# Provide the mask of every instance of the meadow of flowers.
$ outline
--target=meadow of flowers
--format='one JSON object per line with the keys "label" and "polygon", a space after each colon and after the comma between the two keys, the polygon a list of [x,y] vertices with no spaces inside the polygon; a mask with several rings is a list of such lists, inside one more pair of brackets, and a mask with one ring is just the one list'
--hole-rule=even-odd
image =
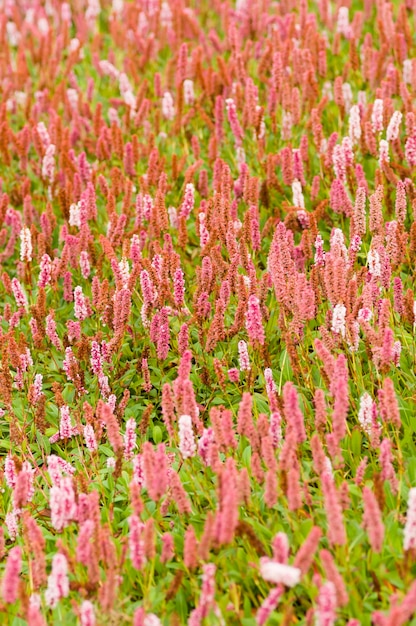
{"label": "meadow of flowers", "polygon": [[416,74],[415,1],[301,0],[0,0],[0,624],[108,626],[209,625],[399,626],[416,623],[416,289]]}

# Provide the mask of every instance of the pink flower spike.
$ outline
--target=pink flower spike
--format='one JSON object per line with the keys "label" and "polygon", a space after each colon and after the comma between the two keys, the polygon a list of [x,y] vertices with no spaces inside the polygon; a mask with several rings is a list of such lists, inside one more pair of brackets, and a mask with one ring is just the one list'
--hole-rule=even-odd
{"label": "pink flower spike", "polygon": [[295,567],[289,565],[283,564],[266,557],[262,557],[260,560],[260,573],[263,579],[274,584],[282,584],[288,587],[292,587],[299,584],[301,576],[301,570]]}
{"label": "pink flower spike", "polygon": [[336,618],[336,609],[337,603],[335,586],[332,582],[328,581],[320,588],[318,598],[316,614],[316,626],[334,626]]}
{"label": "pink flower spike", "polygon": [[245,341],[241,340],[238,344],[239,360],[240,367],[240,371],[248,371],[251,369],[249,356],[248,353],[247,345]]}
{"label": "pink flower spike", "polygon": [[403,546],[405,551],[412,550],[416,549],[416,488],[410,488],[408,498],[408,503],[405,527],[404,530],[404,544]]}
{"label": "pink flower spike", "polygon": [[4,601],[9,604],[13,603],[18,599],[19,581],[20,581],[19,576],[22,564],[22,552],[20,546],[16,546],[12,548],[11,547],[7,560],[2,583],[2,596]]}
{"label": "pink flower spike", "polygon": [[192,425],[192,420],[191,416],[187,415],[183,415],[178,419],[179,427],[179,449],[184,459],[195,456],[197,448],[193,432]]}
{"label": "pink flower spike", "polygon": [[246,327],[251,343],[255,344],[257,341],[260,345],[264,345],[265,337],[259,300],[255,295],[251,295],[248,301],[248,306],[246,316]]}
{"label": "pink flower spike", "polygon": [[95,615],[94,606],[89,600],[84,600],[81,605],[79,611],[81,626],[95,626],[96,622]]}
{"label": "pink flower spike", "polygon": [[46,604],[52,608],[56,606],[61,598],[67,597],[69,593],[68,566],[67,560],[64,554],[58,553],[53,557],[51,573],[48,578],[48,586],[45,595]]}

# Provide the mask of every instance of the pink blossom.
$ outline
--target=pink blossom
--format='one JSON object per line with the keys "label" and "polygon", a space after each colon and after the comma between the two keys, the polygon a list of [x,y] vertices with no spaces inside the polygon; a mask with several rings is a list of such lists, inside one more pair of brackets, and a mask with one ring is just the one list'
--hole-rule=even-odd
{"label": "pink blossom", "polygon": [[170,121],[174,119],[175,113],[173,98],[170,92],[166,91],[163,96],[162,101],[162,113],[165,119]]}
{"label": "pink blossom", "polygon": [[363,491],[364,509],[363,524],[368,533],[371,546],[374,552],[380,552],[382,548],[384,536],[384,526],[382,519],[381,512],[376,498],[372,490],[368,487],[364,487]]}
{"label": "pink blossom", "polygon": [[55,151],[55,144],[50,144],[47,148],[44,156],[42,162],[42,177],[52,183],[54,177],[55,165],[55,157],[54,159]]}
{"label": "pink blossom", "polygon": [[383,139],[381,139],[379,143],[379,164],[381,167],[384,163],[388,163],[390,161],[389,150],[389,146],[387,141]]}
{"label": "pink blossom", "polygon": [[141,570],[146,562],[145,552],[145,546],[143,537],[144,523],[135,515],[131,515],[128,520],[129,526],[129,541],[130,557],[135,568]]}
{"label": "pink blossom", "polygon": [[25,227],[20,231],[20,238],[21,242],[20,251],[20,260],[30,262],[32,261],[32,251],[33,253],[31,234],[29,228]]}
{"label": "pink blossom", "polygon": [[360,401],[360,405],[358,415],[358,420],[362,427],[365,432],[370,435],[372,428],[372,413],[373,401],[368,393],[364,393],[361,397]]}
{"label": "pink blossom", "polygon": [[342,304],[337,304],[334,308],[332,316],[332,320],[331,329],[333,333],[340,334],[344,339],[346,331],[346,307]]}
{"label": "pink blossom", "polygon": [[196,452],[197,448],[192,428],[192,420],[191,416],[187,415],[183,415],[178,419],[179,427],[179,449],[184,459],[194,456]]}
{"label": "pink blossom", "polygon": [[372,128],[374,133],[379,132],[383,130],[383,112],[384,104],[382,99],[376,99],[374,103],[371,118]]}
{"label": "pink blossom", "polygon": [[349,9],[345,6],[341,6],[338,11],[337,22],[337,32],[343,35],[347,39],[349,39],[351,35],[351,27],[349,23]]}
{"label": "pink blossom", "polygon": [[7,513],[5,517],[5,521],[10,538],[13,542],[19,534],[18,525],[18,513],[14,510],[8,513]]}
{"label": "pink blossom", "polygon": [[205,428],[198,442],[198,452],[204,462],[207,466],[211,465],[211,447],[215,440],[214,432],[212,428]]}
{"label": "pink blossom", "polygon": [[299,584],[301,576],[301,569],[285,564],[283,564],[266,557],[262,557],[260,560],[260,573],[263,579],[274,584],[282,584],[288,587],[292,587]]}
{"label": "pink blossom", "polygon": [[82,321],[88,317],[89,313],[85,297],[82,290],[82,286],[77,286],[74,290],[74,313],[76,318]]}
{"label": "pink blossom", "polygon": [[301,183],[297,180],[292,181],[293,204],[296,207],[300,207],[301,209],[305,209],[305,204],[303,195]]}
{"label": "pink blossom", "polygon": [[349,136],[353,144],[357,143],[361,136],[360,110],[358,105],[353,105],[350,110],[349,123]]}
{"label": "pink blossom", "polygon": [[17,475],[15,463],[10,453],[5,457],[4,472],[7,486],[12,489],[16,486],[16,479]]}
{"label": "pink blossom", "polygon": [[234,136],[235,140],[237,146],[241,146],[244,134],[239,122],[237,115],[236,106],[234,100],[231,98],[227,98],[225,102],[227,111],[228,119],[231,129]]}
{"label": "pink blossom", "polygon": [[335,623],[337,602],[335,585],[328,580],[320,589],[318,597],[316,613],[316,626],[333,626]]}
{"label": "pink blossom", "polygon": [[230,381],[236,383],[240,382],[239,381],[240,374],[238,369],[236,368],[230,368],[227,373]]}
{"label": "pink blossom", "polygon": [[54,346],[60,351],[62,347],[56,328],[56,323],[52,315],[53,314],[49,314],[46,319],[46,334],[49,339]]}
{"label": "pink blossom", "polygon": [[126,459],[131,459],[133,455],[134,448],[136,447],[136,422],[134,418],[130,418],[126,424],[126,429],[124,437],[124,451]]}
{"label": "pink blossom", "polygon": [[88,253],[84,250],[82,250],[80,256],[80,263],[81,273],[83,278],[86,279],[89,277],[91,271]]}
{"label": "pink blossom", "polygon": [[45,596],[46,604],[52,608],[56,606],[61,598],[67,597],[69,593],[68,566],[67,560],[64,554],[58,553],[53,557],[51,573],[48,578],[48,584]]}
{"label": "pink blossom", "polygon": [[316,251],[315,254],[314,261],[317,266],[323,266],[325,263],[325,252],[323,248],[323,240],[320,234],[318,234],[316,238],[314,246]]}
{"label": "pink blossom", "polygon": [[250,361],[248,353],[247,345],[245,341],[241,340],[238,344],[239,359],[240,371],[249,371],[251,368]]}
{"label": "pink blossom", "polygon": [[193,105],[195,101],[194,86],[194,85],[193,81],[189,79],[185,79],[183,83],[184,99],[186,105]]}
{"label": "pink blossom", "polygon": [[15,278],[13,278],[11,282],[12,291],[17,305],[20,307],[26,307],[28,303],[27,298],[19,281]]}
{"label": "pink blossom", "polygon": [[416,488],[410,488],[408,496],[408,502],[406,520],[404,531],[404,551],[416,549]]}
{"label": "pink blossom", "polygon": [[179,268],[175,271],[174,278],[174,299],[176,306],[180,307],[183,306],[184,302],[185,285],[184,278],[184,274],[181,268]]}
{"label": "pink blossom", "polygon": [[83,431],[86,447],[87,445],[87,449],[91,452],[95,451],[98,447],[96,439],[94,430],[91,424],[86,424]]}
{"label": "pink blossom", "polygon": [[150,305],[154,303],[157,297],[157,292],[149,275],[146,269],[141,271],[140,276],[140,281],[144,303],[146,305]]}
{"label": "pink blossom", "polygon": [[407,139],[405,145],[405,155],[408,162],[411,167],[412,167],[416,166],[416,134],[411,134]]}
{"label": "pink blossom", "polygon": [[299,405],[299,398],[295,387],[291,381],[287,381],[283,388],[284,413],[290,431],[294,433],[296,440],[300,443],[306,440],[306,435],[304,421],[304,417]]}
{"label": "pink blossom", "polygon": [[187,183],[185,189],[185,193],[183,202],[181,206],[180,213],[180,217],[186,219],[189,217],[193,210],[195,202],[195,189],[193,183]]}
{"label": "pink blossom", "polygon": [[16,546],[12,548],[11,547],[7,560],[2,583],[2,595],[5,602],[12,605],[18,598],[19,582],[20,582],[19,576],[22,564],[22,552],[20,546]]}
{"label": "pink blossom", "polygon": [[40,398],[42,394],[42,386],[43,378],[42,374],[35,374],[35,379],[33,385],[33,402],[37,402]]}
{"label": "pink blossom", "polygon": [[400,125],[402,120],[403,114],[399,111],[394,111],[388,125],[386,132],[386,137],[387,141],[396,141],[399,137]]}
{"label": "pink blossom", "polygon": [[268,596],[267,596],[258,610],[256,616],[256,622],[259,626],[263,626],[273,611],[275,610],[283,592],[282,586],[277,586],[269,592]]}
{"label": "pink blossom", "polygon": [[60,531],[68,525],[72,520],[76,519],[77,511],[77,506],[75,500],[75,495],[71,477],[61,477],[59,480],[59,485],[53,485],[50,490],[51,525],[58,531]]}
{"label": "pink blossom", "polygon": [[81,626],[95,626],[96,622],[94,608],[93,604],[89,600],[84,600],[81,605],[79,611]]}
{"label": "pink blossom", "polygon": [[44,287],[51,282],[52,272],[52,263],[50,258],[48,254],[44,254],[41,259],[40,266],[40,270],[38,282],[39,287]]}
{"label": "pink blossom", "polygon": [[248,306],[246,316],[246,327],[251,343],[256,343],[257,341],[260,345],[264,345],[265,337],[259,300],[255,295],[250,295],[248,302]]}

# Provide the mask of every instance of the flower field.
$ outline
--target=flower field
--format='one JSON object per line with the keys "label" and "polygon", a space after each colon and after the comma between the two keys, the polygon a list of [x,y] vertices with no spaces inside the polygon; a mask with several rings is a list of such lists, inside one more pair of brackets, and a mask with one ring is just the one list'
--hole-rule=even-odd
{"label": "flower field", "polygon": [[298,0],[0,0],[0,625],[177,626],[416,626],[416,1]]}

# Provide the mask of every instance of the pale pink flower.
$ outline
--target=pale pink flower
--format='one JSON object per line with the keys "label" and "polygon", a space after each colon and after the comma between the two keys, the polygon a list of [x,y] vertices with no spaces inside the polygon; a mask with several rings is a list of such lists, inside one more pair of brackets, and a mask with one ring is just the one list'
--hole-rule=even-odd
{"label": "pale pink flower", "polygon": [[404,550],[406,551],[412,549],[412,550],[416,549],[416,488],[410,488],[408,496],[408,503],[405,527],[404,530]]}
{"label": "pale pink flower", "polygon": [[170,121],[174,119],[175,113],[173,98],[170,92],[166,91],[163,96],[162,101],[162,113],[165,119],[170,120]]}
{"label": "pale pink flower", "polygon": [[15,463],[10,453],[5,458],[4,470],[4,474],[6,481],[7,486],[12,489],[14,489],[16,482],[17,475]]}
{"label": "pale pink flower", "polygon": [[20,238],[21,242],[20,249],[20,260],[30,262],[32,261],[32,254],[33,250],[32,245],[31,231],[27,227],[23,227],[20,232]]}
{"label": "pale pink flower", "polygon": [[82,321],[88,317],[89,313],[85,297],[82,290],[82,286],[77,286],[74,290],[74,314],[76,318]]}
{"label": "pale pink flower", "polygon": [[54,159],[55,151],[55,144],[50,144],[46,150],[45,154],[42,161],[42,177],[52,182],[54,177],[55,165],[55,157]]}
{"label": "pale pink flower", "polygon": [[344,339],[346,331],[346,307],[342,304],[337,304],[334,308],[333,312],[332,319],[331,329],[333,333],[340,334]]}
{"label": "pale pink flower", "polygon": [[84,600],[80,607],[79,614],[80,618],[81,626],[95,626],[96,622],[94,608],[93,604],[89,600]]}
{"label": "pale pink flower", "polygon": [[292,566],[275,561],[267,557],[262,557],[260,560],[260,573],[263,579],[274,584],[282,584],[288,587],[292,587],[299,584],[301,576],[301,570]]}
{"label": "pale pink flower", "polygon": [[194,86],[193,80],[187,79],[183,82],[184,101],[186,105],[193,105],[195,101]]}
{"label": "pale pink flower", "polygon": [[83,278],[86,279],[89,277],[91,271],[88,253],[87,251],[83,250],[80,254],[80,263],[81,273]]}
{"label": "pale pink flower", "polygon": [[386,137],[387,141],[394,141],[399,138],[400,126],[402,120],[403,114],[399,111],[394,111],[388,125],[386,132]]}
{"label": "pale pink flower", "polygon": [[58,531],[60,531],[68,525],[72,520],[76,519],[77,511],[77,506],[75,500],[75,494],[73,489],[72,478],[68,476],[59,478],[59,485],[53,485],[50,490],[51,525]]}
{"label": "pale pink flower", "polygon": [[416,166],[416,134],[411,134],[407,139],[405,145],[405,153],[406,159],[411,167]]}
{"label": "pale pink flower", "polygon": [[372,128],[374,133],[379,132],[383,130],[383,112],[384,104],[382,99],[376,99],[374,103],[371,118]]}
{"label": "pale pink flower", "polygon": [[83,433],[84,433],[84,437],[87,449],[91,452],[95,451],[98,447],[96,439],[94,430],[91,424],[87,424],[84,428]]}
{"label": "pale pink flower", "polygon": [[52,315],[50,313],[46,319],[46,334],[51,342],[58,350],[62,349],[61,343],[56,329],[56,323]]}
{"label": "pale pink flower", "polygon": [[61,598],[67,597],[69,593],[68,566],[67,560],[64,554],[58,553],[53,557],[51,573],[48,578],[48,586],[45,595],[46,604],[52,608],[56,606]]}
{"label": "pale pink flower", "polygon": [[370,395],[366,392],[361,396],[358,416],[358,420],[364,431],[369,435],[371,435],[373,424],[373,401]]}
{"label": "pale pink flower", "polygon": [[80,203],[76,203],[78,204],[70,204],[69,225],[71,226],[75,226],[79,228],[81,227],[81,210]]}
{"label": "pale pink flower", "polygon": [[126,429],[124,437],[124,451],[126,459],[131,459],[133,455],[133,452],[136,446],[136,422],[134,418],[130,418],[126,424]]}
{"label": "pale pink flower", "polygon": [[293,204],[296,208],[297,207],[304,209],[305,207],[304,197],[302,191],[302,186],[299,180],[295,180],[292,182]]}
{"label": "pale pink flower", "polygon": [[349,23],[349,9],[345,6],[341,6],[338,11],[337,21],[337,25],[336,29],[338,33],[342,34],[345,38],[349,39],[351,34],[351,27]]}
{"label": "pale pink flower", "polygon": [[11,540],[14,541],[19,534],[18,529],[18,513],[14,510],[13,510],[5,515],[5,522]]}
{"label": "pale pink flower", "polygon": [[406,84],[410,84],[412,81],[412,59],[405,59],[403,62],[403,80]]}
{"label": "pale pink flower", "polygon": [[195,201],[195,186],[191,183],[187,183],[185,189],[185,193],[183,202],[181,208],[180,213],[180,217],[187,219],[190,215],[194,207]]}
{"label": "pale pink flower", "polygon": [[13,278],[11,282],[12,291],[17,305],[20,307],[26,307],[28,303],[26,295],[19,281],[15,278]]}
{"label": "pale pink flower", "polygon": [[36,127],[38,133],[45,151],[51,143],[49,134],[44,123],[43,122],[39,122]]}
{"label": "pale pink flower", "polygon": [[353,105],[350,110],[349,123],[349,136],[353,144],[355,144],[359,142],[361,135],[360,110],[358,105]]}
{"label": "pale pink flower", "polygon": [[387,141],[383,139],[381,139],[379,143],[379,165],[382,167],[383,163],[387,163],[390,161],[389,150],[389,146]]}
{"label": "pale pink flower", "polygon": [[239,359],[240,371],[249,371],[251,368],[250,361],[248,353],[247,344],[245,341],[241,340],[238,344]]}
{"label": "pale pink flower", "polygon": [[48,254],[44,254],[41,259],[40,266],[40,270],[38,282],[38,286],[43,288],[50,283],[52,276],[52,262]]}
{"label": "pale pink flower", "polygon": [[317,266],[323,266],[325,263],[325,252],[323,248],[323,240],[320,234],[318,234],[316,238],[314,246],[316,251],[315,254],[314,261]]}
{"label": "pale pink flower", "polygon": [[183,415],[178,419],[179,427],[179,449],[184,459],[195,456],[197,448],[193,431],[192,426],[192,420],[191,416],[187,415]]}

